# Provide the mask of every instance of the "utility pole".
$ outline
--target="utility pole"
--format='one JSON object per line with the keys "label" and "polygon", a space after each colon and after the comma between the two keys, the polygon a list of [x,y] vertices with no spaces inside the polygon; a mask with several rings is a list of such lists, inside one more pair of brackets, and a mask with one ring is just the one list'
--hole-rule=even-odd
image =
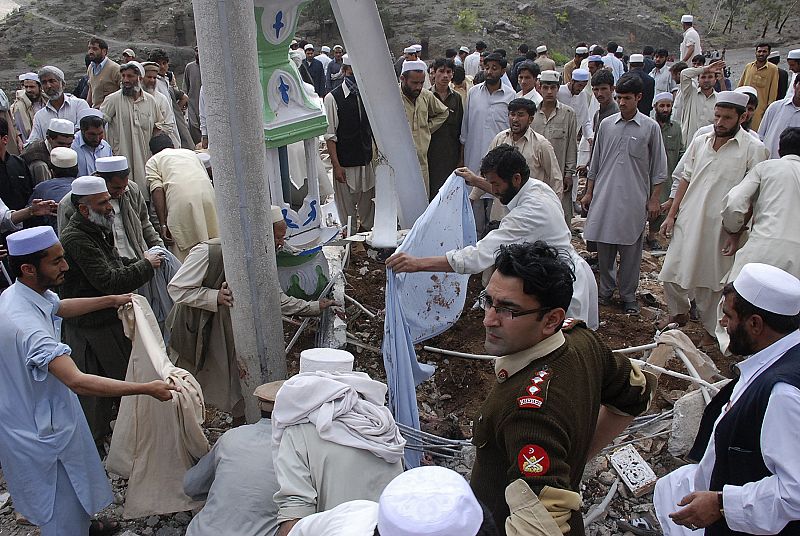
{"label": "utility pole", "polygon": [[262,91],[260,85],[253,0],[192,0],[201,63],[210,148],[213,155],[217,209],[219,216],[226,277],[235,299],[231,315],[248,422],[255,422],[260,416],[258,404],[252,393],[262,383],[286,378],[283,331],[279,303],[279,292],[271,218],[267,174]]}

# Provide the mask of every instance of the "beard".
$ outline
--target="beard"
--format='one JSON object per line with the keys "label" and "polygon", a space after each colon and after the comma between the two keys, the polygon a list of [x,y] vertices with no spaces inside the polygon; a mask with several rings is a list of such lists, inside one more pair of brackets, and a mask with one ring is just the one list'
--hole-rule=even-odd
{"label": "beard", "polygon": [[115,214],[112,210],[108,215],[104,215],[89,208],[89,215],[88,220],[92,223],[102,228],[107,231],[112,231],[115,219]]}
{"label": "beard", "polygon": [[55,100],[60,98],[63,94],[63,88],[57,89],[53,88],[49,88],[49,89],[44,90],[46,95],[47,95],[50,100]]}
{"label": "beard", "polygon": [[509,182],[506,190],[499,197],[499,199],[503,205],[508,205],[514,198],[520,190],[516,188]]}
{"label": "beard", "polygon": [[401,87],[403,93],[410,98],[415,99],[421,94],[421,90],[414,90],[410,87],[404,84]]}
{"label": "beard", "polygon": [[729,349],[731,353],[741,356],[747,356],[755,353],[756,348],[755,343],[751,337],[744,328],[744,323],[739,323],[732,333],[729,333],[730,340],[729,345]]}
{"label": "beard", "polygon": [[656,115],[656,120],[661,123],[665,123],[669,121],[671,117],[671,112],[667,113],[664,113],[656,112],[655,117]]}
{"label": "beard", "polygon": [[715,125],[714,130],[715,136],[723,138],[731,138],[737,134],[739,127],[738,123],[734,128],[726,130],[720,130]]}
{"label": "beard", "polygon": [[129,97],[137,96],[141,90],[141,86],[138,82],[127,86],[123,84],[121,88],[122,94]]}

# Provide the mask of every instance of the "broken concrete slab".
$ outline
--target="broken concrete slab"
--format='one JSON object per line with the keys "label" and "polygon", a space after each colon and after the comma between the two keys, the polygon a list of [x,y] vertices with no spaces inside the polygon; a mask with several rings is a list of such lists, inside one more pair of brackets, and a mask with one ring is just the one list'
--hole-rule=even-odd
{"label": "broken concrete slab", "polygon": [[616,450],[609,455],[609,461],[625,485],[635,497],[639,497],[653,490],[657,479],[656,474],[649,465],[642,457],[633,445],[627,445]]}
{"label": "broken concrete slab", "polygon": [[[687,455],[694,442],[706,404],[701,391],[695,390],[685,394],[676,401],[674,407],[674,414],[672,422],[672,429],[668,443],[668,452],[675,457],[683,457]],[[718,389],[725,385],[729,380],[724,380],[713,384]]]}

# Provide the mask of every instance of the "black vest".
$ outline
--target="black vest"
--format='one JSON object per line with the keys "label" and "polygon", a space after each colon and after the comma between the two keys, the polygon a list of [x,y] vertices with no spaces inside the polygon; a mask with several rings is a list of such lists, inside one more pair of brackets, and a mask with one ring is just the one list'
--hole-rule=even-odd
{"label": "black vest", "polygon": [[368,164],[372,159],[372,136],[370,124],[364,107],[360,97],[350,94],[346,99],[343,90],[345,83],[330,92],[336,101],[339,124],[336,130],[337,141],[336,150],[339,162],[342,167],[356,167]]}
{"label": "black vest", "polygon": [[[760,443],[763,420],[772,389],[776,383],[786,383],[800,389],[800,345],[795,345],[752,382],[714,429],[714,423],[730,399],[736,380],[729,382],[711,401],[704,412],[698,434],[688,458],[699,461],[707,447],[713,429],[716,460],[712,471],[709,490],[720,492],[725,484],[739,486],[766,478],[772,474],[764,463]],[[705,529],[706,536],[743,536],[747,533],[732,531],[723,519]],[[800,534],[800,521],[792,521],[778,534],[786,536]]]}

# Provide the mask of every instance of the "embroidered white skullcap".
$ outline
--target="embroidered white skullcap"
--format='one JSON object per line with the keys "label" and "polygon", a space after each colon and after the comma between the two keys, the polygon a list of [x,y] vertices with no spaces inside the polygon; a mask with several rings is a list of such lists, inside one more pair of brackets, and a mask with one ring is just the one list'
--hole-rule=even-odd
{"label": "embroidered white skullcap", "polygon": [[351,60],[349,56],[349,54],[344,54],[342,57],[342,64],[345,65],[352,66]]}
{"label": "embroidered white skullcap", "polygon": [[130,61],[121,65],[120,66],[120,71],[128,70],[135,67],[138,71],[140,76],[145,76],[145,70],[141,63],[134,61]]}
{"label": "embroidered white skullcap", "polygon": [[126,55],[130,57],[134,57],[136,56],[135,52],[131,49],[129,48],[125,48],[127,49],[123,50],[122,55]]}
{"label": "embroidered white skullcap", "polygon": [[661,101],[666,101],[673,102],[674,98],[671,92],[662,92],[655,95],[655,96],[653,100],[653,105]]}
{"label": "embroidered white skullcap", "polygon": [[38,72],[38,76],[40,81],[42,76],[46,74],[53,74],[62,81],[66,80],[65,79],[64,74],[62,70],[54,66],[49,66],[49,65],[41,68]]}
{"label": "embroidered white skullcap", "polygon": [[314,45],[310,43],[309,43],[304,46],[304,50],[310,50],[308,49],[314,50]]}
{"label": "embroidered white skullcap", "polygon": [[39,78],[38,74],[32,72],[29,72],[18,75],[18,79],[20,81],[30,81],[39,82]]}
{"label": "embroidered white skullcap", "polygon": [[756,97],[758,97],[758,94],[757,89],[751,86],[739,86],[741,87],[737,87],[734,91],[738,93],[742,93],[755,96]]}
{"label": "embroidered white skullcap", "polygon": [[50,161],[52,166],[60,168],[70,168],[77,165],[77,153],[73,149],[65,147],[54,147],[50,153]]}
{"label": "embroidered white skullcap", "polygon": [[800,49],[795,49],[790,51],[787,55],[787,59],[798,60],[800,60]]}
{"label": "embroidered white skullcap", "polygon": [[327,53],[331,52],[331,48],[327,46],[322,46],[321,48],[321,52]]}
{"label": "embroidered white skullcap", "polygon": [[427,71],[427,65],[424,61],[420,60],[405,60],[402,65],[401,75],[409,71]]}
{"label": "embroidered white skullcap", "polygon": [[271,223],[274,224],[284,220],[284,218],[281,207],[274,205],[272,205],[270,209],[271,219]]}
{"label": "embroidered white skullcap", "polygon": [[301,373],[321,371],[328,372],[353,372],[354,355],[347,351],[330,348],[312,348],[301,351],[299,371]]}
{"label": "embroidered white skullcap", "polygon": [[792,316],[800,313],[800,281],[794,276],[776,267],[761,263],[748,263],[743,268],[733,283],[734,288],[741,297],[753,305],[764,310],[781,315]]}
{"label": "embroidered white skullcap", "polygon": [[730,104],[746,108],[749,101],[749,98],[747,94],[733,91],[723,91],[718,93],[717,92],[716,103],[717,105],[722,104]]}
{"label": "embroidered white skullcap", "polygon": [[80,121],[86,117],[91,117],[89,116],[98,117],[104,120],[104,115],[99,109],[93,108],[86,108],[77,114],[77,121],[79,125]]}
{"label": "embroidered white skullcap", "polygon": [[413,44],[415,45],[411,45],[415,48],[416,52],[421,52],[423,47],[421,44]]}
{"label": "embroidered white skullcap", "polygon": [[590,78],[590,73],[588,70],[579,68],[572,71],[572,79],[575,81],[588,81]]}
{"label": "embroidered white skullcap", "polygon": [[557,71],[551,70],[542,71],[542,72],[539,78],[541,83],[560,83],[560,75]]}
{"label": "embroidered white skullcap", "polygon": [[83,176],[75,179],[72,183],[72,188],[71,193],[78,196],[90,195],[108,192],[106,182],[102,177],[94,176]]}
{"label": "embroidered white skullcap", "polygon": [[768,58],[769,59],[777,57],[779,58],[780,56],[780,51],[778,50],[773,50],[769,53]]}
{"label": "embroidered white skullcap", "polygon": [[459,49],[459,51],[467,53],[470,53],[470,51],[469,47],[465,46],[461,46]]}
{"label": "embroidered white skullcap", "polygon": [[66,119],[54,118],[50,120],[48,125],[47,130],[60,134],[67,135],[74,135],[75,131],[75,125],[70,121]]}
{"label": "embroidered white skullcap", "polygon": [[693,16],[688,14],[681,16],[681,22],[684,23],[693,23]]}
{"label": "embroidered white skullcap", "polygon": [[212,159],[211,155],[207,152],[203,151],[198,151],[200,152],[196,152],[196,155],[205,168],[210,168]]}
{"label": "embroidered white skullcap", "polygon": [[342,46],[338,44],[336,45],[334,45],[333,50],[344,50]]}
{"label": "embroidered white skullcap", "polygon": [[629,63],[644,63],[644,58],[643,54],[631,54],[629,58]]}
{"label": "embroidered white skullcap", "polygon": [[575,54],[578,55],[588,54],[589,50],[587,47],[581,46],[582,47],[577,47],[575,50]]}
{"label": "embroidered white skullcap", "polygon": [[623,51],[623,46],[619,45],[616,52],[622,53]]}
{"label": "embroidered white skullcap", "polygon": [[403,54],[416,54],[416,48],[412,46],[411,46],[404,48],[403,52],[405,53]]}
{"label": "embroidered white skullcap", "polygon": [[546,45],[539,45],[536,50],[537,54],[540,54],[547,51],[548,50]]}
{"label": "embroidered white skullcap", "polygon": [[125,171],[129,169],[127,158],[124,156],[111,156],[109,157],[105,157],[97,158],[95,163],[96,171],[102,173],[109,173]]}
{"label": "embroidered white skullcap", "polygon": [[377,528],[380,533],[393,536],[475,536],[483,522],[483,511],[466,480],[456,472],[440,466],[424,466],[411,469],[394,478],[385,488],[379,499]]}
{"label": "embroidered white skullcap", "polygon": [[44,250],[58,243],[58,239],[52,227],[48,225],[24,229],[8,235],[6,239],[8,250],[8,254],[12,256],[22,256],[27,255]]}
{"label": "embroidered white skullcap", "polygon": [[588,62],[604,63],[603,58],[602,56],[598,55],[592,55],[588,57]]}

